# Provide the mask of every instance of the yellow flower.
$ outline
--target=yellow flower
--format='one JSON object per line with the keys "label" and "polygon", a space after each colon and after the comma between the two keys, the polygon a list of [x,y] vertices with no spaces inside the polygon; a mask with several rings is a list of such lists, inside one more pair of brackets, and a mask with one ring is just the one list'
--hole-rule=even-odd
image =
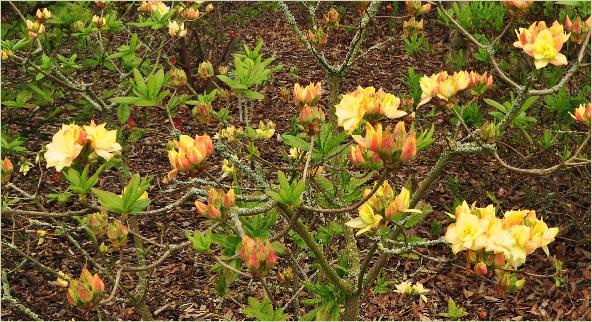
{"label": "yellow flower", "polygon": [[179,25],[176,21],[170,21],[168,24],[168,32],[171,37],[185,37],[187,33],[187,31],[184,26],[184,22]]}
{"label": "yellow flower", "polygon": [[389,219],[392,219],[396,215],[401,212],[414,213],[421,213],[421,211],[417,209],[409,209],[411,193],[406,187],[402,187],[401,191],[394,199],[387,208],[385,212],[385,216]]}
{"label": "yellow flower", "polygon": [[120,144],[116,142],[117,134],[117,130],[109,130],[111,131],[105,129],[106,123],[101,124],[97,126],[93,119],[89,126],[83,126],[87,136],[87,139],[91,142],[91,146],[96,154],[108,161],[115,155],[119,155],[122,148]]}
{"label": "yellow flower", "polygon": [[428,292],[421,283],[417,282],[413,285],[409,281],[405,281],[396,285],[396,292],[401,294],[410,295],[419,295],[421,299],[425,302],[427,302],[427,298],[424,294]]}
{"label": "yellow flower", "polygon": [[393,119],[399,118],[408,114],[406,112],[398,109],[400,105],[400,98],[390,93],[386,93],[382,101],[382,107],[384,111],[384,115],[388,118]]}
{"label": "yellow flower", "polygon": [[418,105],[418,107],[423,105],[429,102],[433,97],[437,95],[438,91],[438,82],[439,74],[433,74],[430,76],[424,75],[420,80],[420,87],[422,91],[421,100]]}
{"label": "yellow flower", "polygon": [[243,133],[243,129],[241,128],[235,128],[235,126],[230,126],[226,128],[221,130],[217,135],[216,133],[215,139],[217,139],[224,138],[230,140],[228,141],[232,141],[236,140],[237,136],[238,136]]}
{"label": "yellow flower", "polygon": [[350,93],[343,96],[339,104],[336,105],[336,114],[338,121],[338,125],[344,128],[347,133],[350,134],[358,127],[366,111],[365,110],[361,103],[364,96],[359,95],[355,95]]}
{"label": "yellow flower", "polygon": [[565,34],[563,26],[556,20],[549,29],[543,20],[532,24],[528,29],[522,28],[515,31],[518,39],[513,45],[517,48],[522,48],[529,56],[533,57],[536,69],[542,68],[546,66],[550,63],[556,66],[567,65],[567,60],[566,56],[560,53],[563,45],[569,38],[571,34]]}
{"label": "yellow flower", "polygon": [[235,166],[229,160],[225,159],[223,160],[222,169],[223,173],[230,175],[234,173],[235,171]]}
{"label": "yellow flower", "polygon": [[101,16],[94,15],[92,19],[92,22],[94,26],[98,29],[101,29],[106,26],[106,22],[107,23],[105,18]]}
{"label": "yellow flower", "polygon": [[585,105],[581,104],[575,109],[574,114],[569,113],[575,120],[584,124],[590,126],[591,122],[592,108],[592,103],[589,103]]}
{"label": "yellow flower", "polygon": [[259,126],[255,131],[259,139],[263,139],[265,140],[271,138],[275,132],[275,125],[272,121],[268,121],[266,125],[263,121],[259,121]]}
{"label": "yellow flower", "polygon": [[412,292],[413,288],[412,284],[408,281],[404,281],[396,285],[396,292],[402,294],[409,294]]}
{"label": "yellow flower", "polygon": [[162,18],[170,9],[170,8],[160,1],[159,1],[151,7],[152,9],[152,11],[157,12],[160,17]]}
{"label": "yellow flower", "polygon": [[471,213],[461,213],[461,215],[457,217],[456,222],[449,226],[445,235],[445,240],[451,244],[452,251],[455,254],[463,250],[478,250],[475,245],[486,231],[481,224],[478,217]]}
{"label": "yellow flower", "polygon": [[298,159],[302,153],[302,150],[298,148],[294,147],[292,147],[291,149],[290,147],[289,154],[290,158],[294,159]]}
{"label": "yellow flower", "polygon": [[422,300],[427,303],[427,298],[424,294],[428,292],[428,290],[424,288],[422,284],[418,282],[417,281],[413,287],[413,293],[419,295]]}
{"label": "yellow flower", "polygon": [[71,125],[62,125],[62,128],[53,136],[52,140],[53,141],[46,146],[47,150],[44,155],[47,163],[47,168],[55,167],[57,171],[61,171],[65,167],[70,166],[82,150],[85,144],[85,133],[81,127],[72,123]]}
{"label": "yellow flower", "polygon": [[526,251],[528,255],[538,248],[541,247],[548,256],[549,252],[547,245],[552,242],[553,242],[560,229],[556,227],[552,228],[548,228],[547,224],[541,220],[537,220],[536,224],[532,228],[531,236],[530,239],[526,245]]}
{"label": "yellow flower", "polygon": [[356,229],[360,229],[355,235],[360,235],[378,226],[383,217],[374,213],[371,206],[367,202],[359,208],[359,217],[351,220],[345,224],[350,227]]}

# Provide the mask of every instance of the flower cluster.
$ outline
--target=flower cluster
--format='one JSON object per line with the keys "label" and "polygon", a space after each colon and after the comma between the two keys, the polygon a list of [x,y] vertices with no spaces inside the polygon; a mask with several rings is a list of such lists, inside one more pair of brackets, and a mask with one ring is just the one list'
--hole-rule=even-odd
{"label": "flower cluster", "polygon": [[35,20],[39,22],[40,23],[45,23],[52,15],[49,9],[45,8],[41,9],[37,9],[35,16]]}
{"label": "flower cluster", "polygon": [[106,18],[105,18],[101,16],[94,15],[92,18],[92,23],[97,29],[101,29],[105,27],[107,24]]}
{"label": "flower cluster", "polygon": [[239,255],[249,270],[255,275],[261,277],[266,275],[275,265],[278,259],[269,240],[264,241],[258,238],[254,239],[248,236],[244,236],[242,239],[242,243]]}
{"label": "flower cluster", "polygon": [[204,61],[198,65],[198,74],[202,79],[206,80],[214,76],[214,71],[213,66],[210,61]]}
{"label": "flower cluster", "polygon": [[417,150],[416,143],[416,135],[415,130],[407,133],[404,122],[400,121],[393,129],[389,126],[383,130],[382,123],[377,123],[374,127],[370,123],[366,123],[365,137],[358,135],[351,136],[358,145],[350,147],[350,159],[353,164],[372,169],[378,169],[384,167],[391,168],[401,163],[406,163],[413,159],[416,155]]}
{"label": "flower cluster", "polygon": [[189,21],[191,21],[196,20],[200,18],[200,13],[198,8],[188,7],[189,8],[181,7],[178,10],[178,11],[182,17]]}
{"label": "flower cluster", "polygon": [[315,47],[323,47],[326,45],[328,40],[328,36],[325,32],[322,27],[318,27],[313,31],[309,29],[306,36],[311,45]]}
{"label": "flower cluster", "polygon": [[258,139],[261,139],[266,140],[272,137],[275,132],[276,125],[273,121],[269,121],[265,124],[261,119],[258,126],[258,128],[254,130],[256,134]]}
{"label": "flower cluster", "polygon": [[592,16],[590,16],[584,23],[579,15],[576,17],[574,22],[572,23],[571,19],[567,15],[564,23],[564,27],[567,32],[570,32],[570,39],[578,44],[582,44],[585,39],[585,37],[592,25]]}
{"label": "flower cluster", "polygon": [[186,36],[187,34],[187,29],[185,29],[184,23],[178,24],[176,20],[175,22],[174,20],[168,23],[168,32],[169,36],[173,38],[177,37],[181,38]]}
{"label": "flower cluster", "polygon": [[170,86],[177,89],[182,88],[186,85],[187,79],[187,78],[186,74],[184,70],[179,68],[174,68],[170,70],[169,70],[168,74],[170,79],[169,86]]}
{"label": "flower cluster", "polygon": [[375,120],[380,117],[384,116],[391,119],[395,119],[407,115],[407,113],[398,109],[400,104],[400,99],[396,96],[392,94],[384,92],[381,87],[377,92],[374,87],[363,88],[359,86],[356,90],[343,96],[339,104],[336,105],[336,114],[338,121],[338,125],[343,127],[345,131],[351,134],[359,125],[362,119]]}
{"label": "flower cluster", "polygon": [[160,17],[162,18],[163,16],[169,12],[170,8],[161,1],[142,1],[138,9],[138,11],[147,13],[154,12]]}
{"label": "flower cluster", "polygon": [[425,295],[428,291],[429,290],[425,289],[421,283],[417,282],[414,284],[408,281],[404,281],[396,285],[396,292],[398,293],[407,295],[412,296],[419,295],[422,300],[427,303],[427,298]]}
{"label": "flower cluster", "polygon": [[406,10],[408,15],[412,16],[416,16],[421,15],[428,13],[431,9],[431,5],[430,3],[424,4],[422,5],[421,1],[406,0],[405,3]]}
{"label": "flower cluster", "polygon": [[210,137],[206,134],[199,136],[196,135],[194,139],[187,135],[181,135],[178,141],[174,141],[174,148],[168,151],[168,156],[170,163],[174,168],[168,173],[167,178],[172,179],[180,172],[189,172],[200,169],[203,163],[214,151],[213,144]]}
{"label": "flower cluster", "polygon": [[323,92],[320,82],[315,84],[311,83],[304,87],[296,83],[294,86],[293,93],[294,101],[297,107],[300,108],[299,117],[299,123],[310,136],[314,136],[320,131],[321,125],[325,119],[325,115],[321,108],[317,104]]}
{"label": "flower cluster", "polygon": [[30,40],[34,40],[37,39],[38,35],[44,33],[45,31],[45,26],[44,24],[37,21],[34,22],[29,20],[26,20],[26,24],[29,38]]}
{"label": "flower cluster", "polygon": [[[388,181],[385,181],[377,190],[359,209],[359,217],[353,219],[347,222],[346,225],[355,229],[359,229],[356,235],[362,234],[378,226],[384,217],[388,220],[397,219],[398,215],[403,215],[406,213],[417,213],[421,210],[409,209],[410,203],[410,194],[409,190],[403,187],[400,193],[396,196]],[[364,192],[365,198],[372,191],[367,188]]]}
{"label": "flower cluster", "polygon": [[323,15],[323,23],[327,25],[330,28],[334,29],[338,29],[340,25],[339,20],[340,20],[340,16],[336,9],[332,8],[327,12],[327,13]]}
{"label": "flower cluster", "polygon": [[503,0],[503,4],[508,10],[511,15],[515,15],[524,14],[528,13],[529,8],[533,1],[531,0]]}
{"label": "flower cluster", "polygon": [[528,29],[522,28],[515,31],[518,39],[514,44],[514,47],[523,49],[526,54],[534,58],[534,63],[537,70],[546,66],[550,63],[556,66],[568,65],[566,56],[560,53],[564,43],[570,38],[570,34],[565,34],[563,26],[556,20],[551,27],[547,27],[545,21],[540,21],[532,24]]}
{"label": "flower cluster", "polygon": [[243,129],[239,127],[239,128],[234,127],[236,126],[230,126],[226,128],[221,130],[220,131],[220,132],[216,134],[214,138],[217,139],[226,139],[230,141],[234,141],[235,140],[243,134]]}
{"label": "flower cluster", "polygon": [[208,192],[208,203],[207,205],[198,200],[194,202],[198,212],[198,213],[207,217],[210,219],[218,221],[225,221],[227,218],[229,209],[235,205],[236,197],[233,189],[229,189],[227,193],[220,189],[211,188]]}
{"label": "flower cluster", "polygon": [[52,142],[45,146],[47,150],[44,155],[47,164],[47,168],[55,167],[57,171],[61,171],[65,167],[71,166],[74,160],[80,155],[84,148],[88,145],[92,151],[88,157],[94,159],[97,155],[108,161],[121,152],[121,145],[116,142],[117,130],[106,130],[106,122],[97,126],[92,120],[90,125],[82,127],[74,124],[67,125],[63,124],[61,129],[52,137]]}
{"label": "flower cluster", "polygon": [[104,284],[98,274],[92,275],[85,267],[81,272],[79,280],[71,279],[69,285],[67,292],[67,299],[70,304],[84,309],[91,309],[97,305],[102,297],[105,289]]}
{"label": "flower cluster", "polygon": [[[467,257],[470,262],[483,263],[500,267],[507,266],[516,268],[525,263],[527,255],[533,253],[536,249],[541,248],[548,254],[547,245],[553,241],[558,232],[558,228],[549,228],[545,222],[536,218],[536,211],[528,210],[506,211],[503,218],[496,217],[494,205],[490,205],[485,208],[477,208],[474,203],[470,208],[464,201],[455,211],[456,222],[449,226],[445,235],[445,240],[450,244],[454,254],[464,250],[468,250]],[[484,275],[488,272],[482,263],[475,267],[477,273]]]}
{"label": "flower cluster", "polygon": [[97,212],[87,216],[87,225],[90,230],[98,237],[102,237],[107,233],[108,227],[108,214],[105,212]]}
{"label": "flower cluster", "polygon": [[569,113],[575,120],[584,124],[588,126],[590,126],[591,122],[592,107],[592,103],[589,103],[585,105],[581,104],[575,109],[574,114]]}
{"label": "flower cluster", "polygon": [[458,71],[450,76],[446,70],[429,76],[425,75],[420,79],[420,85],[422,92],[421,100],[417,107],[424,105],[436,97],[447,102],[449,107],[453,105],[452,99],[459,93],[467,89],[471,89],[471,94],[476,95],[481,95],[493,85],[493,76],[486,73],[482,75],[476,72]]}
{"label": "flower cluster", "polygon": [[416,35],[423,31],[424,27],[424,20],[422,19],[418,21],[417,22],[414,16],[412,16],[408,21],[404,21],[403,24],[403,32],[404,36],[415,35]]}

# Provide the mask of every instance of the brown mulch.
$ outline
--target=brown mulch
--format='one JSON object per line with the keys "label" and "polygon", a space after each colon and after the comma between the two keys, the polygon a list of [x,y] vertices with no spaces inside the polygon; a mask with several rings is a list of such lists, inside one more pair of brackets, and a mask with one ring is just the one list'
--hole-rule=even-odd
{"label": "brown mulch", "polygon": [[[445,228],[449,222],[446,215],[456,197],[484,205],[491,203],[488,193],[499,201],[501,209],[536,209],[549,225],[561,227],[559,236],[550,247],[551,253],[564,262],[563,284],[557,288],[552,278],[527,277],[525,288],[519,293],[501,294],[495,290],[495,277],[482,278],[464,270],[464,256],[453,257],[449,247],[436,247],[424,251],[428,256],[454,258],[449,264],[393,257],[385,267],[387,278],[397,281],[408,278],[422,283],[429,291],[427,304],[392,292],[381,294],[367,293],[361,312],[361,318],[371,320],[413,320],[442,318],[437,314],[446,311],[447,300],[450,296],[469,313],[464,319],[491,320],[590,320],[590,168],[576,168],[557,172],[543,177],[520,175],[501,168],[491,156],[483,154],[456,157],[424,197],[435,209],[425,222],[410,232],[426,238],[436,238],[430,230],[430,222],[437,222]],[[184,249],[170,257],[152,273],[147,303],[159,320],[242,320],[246,318],[240,311],[249,296],[262,296],[262,290],[241,280],[232,285],[227,299],[220,298],[213,286],[216,275],[211,269],[211,259],[190,249]],[[265,99],[255,105],[252,123],[262,120],[274,120],[279,134],[289,129],[295,110],[290,97],[282,97],[280,89],[284,87],[291,91],[294,82],[324,81],[325,76],[306,49],[298,44],[280,12],[276,11],[248,17],[243,26],[228,24],[222,32],[237,31],[243,42],[252,45],[259,36],[265,41],[264,52],[276,54],[276,63],[285,65],[263,91]],[[404,83],[408,67],[413,67],[419,75],[453,69],[446,64],[448,30],[439,23],[436,13],[432,11],[426,19],[425,33],[431,50],[411,58],[405,54],[402,41],[396,40],[383,48],[372,52],[355,64],[342,84],[341,92],[352,91],[357,85],[381,87],[400,96],[406,95],[407,89]],[[39,269],[13,252],[3,249],[2,258],[3,269],[12,270],[8,278],[12,295],[47,320],[95,320],[99,318],[98,311],[81,312],[67,304],[64,290],[57,287],[52,276]],[[123,153],[131,172],[154,176],[150,197],[155,209],[173,202],[183,194],[182,188],[172,193],[163,191],[175,187],[174,182],[166,185],[161,181],[169,170],[165,146],[172,136],[166,113],[161,109],[133,112],[138,126],[146,130],[146,134]],[[14,239],[17,245],[30,245],[27,252],[46,265],[77,276],[86,262],[62,236],[51,236],[41,245],[37,245],[34,234],[25,230],[37,228],[18,218],[4,215],[1,219],[3,238]],[[423,178],[446,146],[445,134],[455,130],[448,113],[438,110],[430,117],[428,108],[416,112],[424,125],[436,124],[436,142],[426,151],[421,152],[411,166],[404,167],[389,179],[396,188],[411,178],[415,184]],[[185,242],[184,230],[207,229],[204,219],[198,216],[189,201],[180,208],[156,218],[142,218],[139,225],[147,237],[166,244]],[[71,110],[48,123],[35,113],[3,108],[3,123],[12,131],[26,137],[28,151],[38,151],[49,142],[60,124],[75,115]],[[399,33],[403,19],[379,18],[370,29],[361,51],[391,35]],[[553,148],[526,163],[511,149],[501,149],[500,154],[509,164],[525,167],[545,167],[557,163]],[[342,30],[331,34],[325,54],[330,62],[337,62],[345,54],[353,34]],[[119,300],[99,308],[101,318],[131,320],[140,319],[130,304]],[[520,269],[530,273],[542,275],[554,274],[553,263],[538,251]],[[207,128],[192,121],[189,109],[182,108],[176,116],[183,121],[183,133],[214,133],[222,125],[213,125]],[[275,163],[284,161],[282,144],[272,140],[260,148],[262,158]],[[27,191],[35,190],[40,172],[35,166],[26,177],[16,173],[12,182]],[[276,300],[286,302],[292,294],[291,284],[269,276]],[[120,191],[119,173],[106,170],[99,185],[101,189]],[[18,70],[2,65],[3,88],[22,82]],[[46,172],[40,190],[41,195],[63,191],[67,186],[47,179],[52,171]],[[525,140],[511,141],[519,133],[512,131],[502,139],[525,155],[533,152]],[[4,301],[0,318],[7,320],[25,320],[29,318]],[[496,88],[485,96],[501,101],[509,98],[509,88],[496,79]],[[226,13],[238,13],[241,6],[256,7],[253,3],[222,3],[216,8]],[[308,22],[307,15],[300,4],[289,4],[301,26]],[[92,256],[98,253],[81,231],[74,235]],[[136,275],[124,275],[123,284],[129,287],[135,286]],[[543,114],[535,130],[539,134],[550,116]],[[219,174],[219,158],[212,158],[209,168]],[[61,211],[76,205],[50,204],[52,210]],[[471,61],[466,69],[481,70],[485,67]],[[451,192],[451,181],[459,181],[460,192]],[[122,258],[134,264],[134,253],[126,252]],[[295,80],[288,71],[292,65],[298,70]],[[370,245],[361,238],[358,246],[363,250]],[[318,12],[325,12],[331,5],[323,2]],[[238,123],[237,110],[231,109],[233,122]],[[344,3],[350,16],[357,9]],[[293,319],[296,315],[291,305],[287,311]],[[288,265],[280,259],[278,271]],[[513,36],[511,31],[504,41],[509,42]],[[390,14],[381,8],[381,17]],[[34,152],[26,156],[33,162]],[[309,307],[301,307],[300,316]],[[149,254],[153,261],[159,254]],[[298,299],[308,298],[303,292]],[[545,108],[539,102],[536,109]]]}

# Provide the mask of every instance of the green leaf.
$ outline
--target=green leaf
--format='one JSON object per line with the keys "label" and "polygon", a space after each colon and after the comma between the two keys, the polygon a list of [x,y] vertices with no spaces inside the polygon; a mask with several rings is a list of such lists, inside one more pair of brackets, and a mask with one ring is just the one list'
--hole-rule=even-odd
{"label": "green leaf", "polygon": [[246,98],[258,100],[262,100],[264,97],[263,95],[256,91],[247,90],[239,92],[241,95]]}
{"label": "green leaf", "polygon": [[283,134],[282,137],[284,143],[290,146],[298,148],[302,150],[303,151],[308,151],[310,142],[306,142],[306,141],[299,137],[287,134]]}
{"label": "green leaf", "polygon": [[131,114],[129,106],[126,104],[120,104],[118,107],[117,113],[118,119],[120,124],[125,124],[128,120]]}
{"label": "green leaf", "polygon": [[289,319],[289,315],[285,314],[283,308],[274,309],[267,296],[260,302],[256,297],[248,297],[248,306],[241,310],[244,315],[249,318],[253,318],[260,321],[281,321]]}
{"label": "green leaf", "polygon": [[121,214],[125,212],[125,210],[122,197],[114,193],[93,188],[92,191],[95,196],[97,196],[99,203],[104,207],[115,213]]}

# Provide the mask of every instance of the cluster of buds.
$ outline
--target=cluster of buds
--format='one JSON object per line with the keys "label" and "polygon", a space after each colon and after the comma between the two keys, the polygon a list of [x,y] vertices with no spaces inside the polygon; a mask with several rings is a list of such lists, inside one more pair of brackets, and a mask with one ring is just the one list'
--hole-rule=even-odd
{"label": "cluster of buds", "polygon": [[591,121],[592,107],[592,103],[589,103],[585,105],[581,104],[575,109],[574,114],[569,113],[575,120],[584,124],[590,127]]}
{"label": "cluster of buds", "polygon": [[[526,262],[526,256],[541,248],[548,254],[547,245],[553,241],[558,232],[558,228],[549,228],[545,222],[536,218],[536,212],[531,210],[506,211],[503,219],[495,216],[496,211],[492,204],[484,208],[477,208],[474,203],[471,207],[465,202],[455,209],[455,222],[449,226],[445,235],[445,240],[450,244],[454,254],[467,249],[467,257],[468,265],[474,262],[482,262],[489,266],[517,268]],[[486,269],[480,264],[476,270],[479,274],[487,273]]]}
{"label": "cluster of buds", "polygon": [[200,18],[200,14],[199,9],[191,7],[190,8],[180,7],[178,11],[182,17],[189,21],[191,21],[196,20]]}
{"label": "cluster of buds", "polygon": [[191,112],[193,117],[195,117],[196,121],[201,124],[208,124],[211,120],[211,114],[212,108],[211,103],[207,103],[199,101],[198,101],[196,105],[194,107]]}
{"label": "cluster of buds", "polygon": [[509,272],[501,270],[496,270],[496,274],[498,281],[497,285],[500,289],[508,292],[512,292],[519,291],[524,286],[525,280],[524,278],[518,279],[514,273]]}
{"label": "cluster of buds", "polygon": [[589,31],[592,25],[592,16],[590,16],[584,23],[579,15],[576,17],[574,22],[572,23],[571,19],[567,15],[564,23],[564,27],[567,32],[570,32],[570,39],[578,44],[582,44],[585,39],[585,37]]}
{"label": "cluster of buds", "polygon": [[299,115],[299,123],[304,129],[307,134],[312,137],[320,132],[321,126],[325,119],[325,113],[317,106],[312,107],[308,105],[304,105],[300,110]]}
{"label": "cluster of buds", "polygon": [[528,13],[530,5],[531,5],[533,1],[531,0],[503,0],[503,4],[508,10],[511,15],[520,15]]}
{"label": "cluster of buds", "polygon": [[405,3],[406,10],[408,15],[413,16],[417,16],[422,15],[428,13],[431,9],[431,5],[432,4],[428,3],[422,5],[421,1],[406,0]]}
{"label": "cluster of buds", "polygon": [[138,9],[138,11],[146,13],[154,12],[161,18],[166,14],[169,12],[170,8],[167,6],[161,1],[142,1]]}
{"label": "cluster of buds", "polygon": [[101,29],[105,27],[107,23],[106,19],[104,17],[100,16],[94,15],[92,19],[92,23],[97,29]]}
{"label": "cluster of buds", "polygon": [[113,248],[117,250],[120,250],[127,245],[128,239],[128,234],[129,232],[127,226],[124,225],[121,220],[115,220],[111,223],[109,223],[107,230],[107,236]]}
{"label": "cluster of buds", "polygon": [[168,155],[170,163],[174,168],[168,173],[167,178],[170,179],[175,178],[178,172],[191,172],[194,170],[198,170],[202,167],[203,163],[214,151],[213,144],[210,137],[206,134],[199,136],[196,135],[195,139],[194,139],[186,135],[181,135],[178,141],[174,141],[174,148],[168,151]]}
{"label": "cluster of buds", "polygon": [[231,163],[228,159],[224,159],[221,167],[224,174],[229,175],[231,175],[235,173],[236,171],[235,165]]}
{"label": "cluster of buds", "polygon": [[14,167],[12,161],[7,157],[5,157],[2,163],[1,170],[1,180],[3,184],[5,184],[9,182],[11,177],[12,171],[13,173]]}
{"label": "cluster of buds", "polygon": [[220,132],[216,134],[215,139],[226,139],[229,141],[233,141],[240,137],[243,133],[244,132],[242,128],[237,128],[234,126],[230,126],[226,128],[221,130]]}
{"label": "cluster of buds", "polygon": [[330,28],[334,29],[338,29],[340,25],[339,20],[340,20],[340,16],[336,9],[332,8],[327,12],[327,13],[323,15],[323,22]]}
{"label": "cluster of buds", "polygon": [[318,27],[313,31],[309,29],[307,32],[307,39],[311,44],[312,46],[320,48],[325,46],[326,45],[328,40],[328,36],[325,32],[322,27]]}
{"label": "cluster of buds", "polygon": [[384,92],[381,87],[377,92],[374,87],[363,88],[359,86],[356,90],[343,96],[339,104],[336,105],[336,114],[338,121],[338,125],[343,127],[345,131],[351,134],[359,125],[362,119],[365,118],[370,121],[374,121],[384,116],[390,119],[396,119],[407,115],[406,112],[398,109],[401,101],[398,97],[392,94]]}
{"label": "cluster of buds", "polygon": [[30,40],[34,40],[37,39],[38,35],[43,33],[45,32],[45,28],[44,24],[36,21],[35,22],[28,20],[26,20],[26,24],[29,38]]}
{"label": "cluster of buds", "polygon": [[198,213],[209,218],[209,219],[218,221],[223,222],[228,218],[228,212],[235,204],[236,199],[234,191],[232,188],[225,192],[221,189],[210,188],[208,192],[208,203],[207,205],[198,200],[194,202],[198,212]]}
{"label": "cluster of buds", "polygon": [[497,130],[494,124],[493,124],[489,122],[485,122],[481,127],[479,132],[481,140],[482,140],[487,143],[491,144],[495,143],[496,138],[497,134]]}
{"label": "cluster of buds", "polygon": [[416,157],[416,134],[414,130],[407,134],[404,122],[400,121],[393,129],[389,126],[383,130],[382,123],[377,123],[374,127],[371,123],[366,123],[365,137],[358,135],[351,136],[358,145],[350,147],[350,158],[352,163],[361,166],[368,166],[371,168],[382,168],[380,167],[392,168],[402,163],[407,163]]}
{"label": "cluster of buds", "polygon": [[321,125],[325,119],[325,115],[321,108],[316,105],[320,98],[323,92],[320,81],[315,84],[311,82],[310,84],[304,87],[297,83],[294,86],[293,93],[294,101],[297,107],[300,108],[299,117],[299,123],[304,128],[305,132],[311,136],[316,135],[320,130]]}
{"label": "cluster of buds", "polygon": [[14,56],[14,54],[12,50],[7,48],[3,48],[2,51],[2,58],[1,56],[2,61],[5,61]]}
{"label": "cluster of buds", "polygon": [[88,215],[87,220],[87,225],[90,230],[98,237],[102,237],[107,233],[108,227],[108,214],[105,212],[99,212]]}
{"label": "cluster of buds", "polygon": [[544,20],[532,24],[528,29],[524,28],[520,28],[515,31],[518,39],[514,44],[514,47],[523,49],[526,54],[534,58],[534,63],[537,70],[551,64],[557,66],[567,65],[567,60],[566,56],[560,53],[564,43],[570,38],[570,34],[565,34],[563,25],[556,21],[548,28]]}
{"label": "cluster of buds", "polygon": [[404,21],[403,24],[403,35],[406,36],[416,35],[422,32],[424,27],[424,20],[422,19],[418,21],[416,21],[415,16],[412,16],[408,21]]}
{"label": "cluster of buds", "polygon": [[493,83],[493,76],[488,74],[486,71],[482,75],[472,70],[469,74],[469,83],[467,88],[471,90],[471,95],[476,96],[481,96],[487,90],[492,87]]}
{"label": "cluster of buds", "polygon": [[35,17],[35,20],[39,22],[40,23],[44,23],[52,16],[51,11],[46,8],[42,8],[44,9],[37,9]]}
{"label": "cluster of buds", "polygon": [[244,236],[242,239],[242,243],[239,255],[249,270],[255,275],[259,277],[266,276],[269,271],[274,267],[278,259],[269,240],[264,241],[257,238],[254,239],[248,236]]}
{"label": "cluster of buds", "polygon": [[176,20],[175,22],[174,20],[168,23],[168,33],[170,37],[174,38],[176,37],[181,38],[186,36],[187,34],[187,29],[185,29],[184,23],[178,24]]}
{"label": "cluster of buds", "polygon": [[302,86],[297,83],[294,85],[293,94],[294,101],[297,107],[302,107],[305,105],[313,106],[317,103],[321,96],[323,92],[320,81],[315,84],[311,82],[306,86]]}
{"label": "cluster of buds", "polygon": [[450,107],[454,105],[453,99],[458,94],[466,89],[470,89],[473,96],[481,95],[493,85],[493,76],[486,73],[481,75],[473,71],[469,72],[465,71],[460,71],[450,75],[445,70],[430,76],[424,75],[420,80],[420,87],[422,91],[421,100],[417,107],[424,105],[436,97],[446,102],[446,106]]}
{"label": "cluster of buds", "polygon": [[258,128],[254,130],[256,134],[258,139],[261,139],[266,140],[271,138],[275,132],[276,125],[273,121],[269,121],[265,124],[261,119],[259,122]]}
{"label": "cluster of buds", "polygon": [[414,284],[408,281],[404,281],[396,285],[396,292],[402,294],[404,294],[410,296],[420,296],[421,300],[422,300],[427,303],[427,298],[425,295],[428,291],[421,283],[417,282]]}
{"label": "cluster of buds", "polygon": [[214,70],[212,64],[208,61],[204,61],[198,65],[198,74],[202,79],[206,80],[214,76]]}
{"label": "cluster of buds", "polygon": [[186,84],[187,78],[186,74],[184,70],[179,68],[174,68],[168,71],[170,80],[169,84],[171,87],[179,89],[184,87]]}
{"label": "cluster of buds", "polygon": [[116,142],[117,130],[105,130],[106,122],[97,126],[92,120],[90,125],[84,127],[73,124],[67,125],[63,124],[61,129],[52,137],[52,142],[45,146],[47,150],[44,155],[47,164],[47,168],[55,167],[57,171],[61,171],[64,167],[71,166],[74,161],[88,143],[93,152],[89,156],[89,158],[94,158],[98,155],[108,161],[114,156],[119,154],[121,150],[121,145]]}
{"label": "cluster of buds", "polygon": [[85,310],[89,310],[96,306],[100,301],[104,293],[105,286],[98,274],[92,275],[85,267],[82,271],[78,280],[72,279],[71,278],[67,292],[67,299],[70,304]]}

